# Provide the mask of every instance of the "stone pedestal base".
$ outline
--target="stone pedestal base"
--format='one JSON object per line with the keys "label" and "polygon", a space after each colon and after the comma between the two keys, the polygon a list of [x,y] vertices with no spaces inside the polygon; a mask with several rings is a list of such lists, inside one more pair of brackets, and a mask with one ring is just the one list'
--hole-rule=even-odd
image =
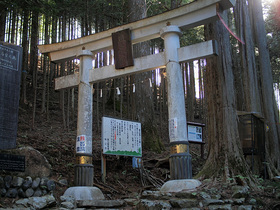
{"label": "stone pedestal base", "polygon": [[167,182],[161,187],[160,191],[163,192],[178,192],[182,191],[193,190],[202,184],[201,183],[201,182],[195,179],[182,179],[180,180],[171,180]]}
{"label": "stone pedestal base", "polygon": [[81,201],[81,200],[85,201],[94,200],[101,200],[105,199],[104,195],[103,194],[99,188],[95,187],[70,187],[65,191],[64,196],[69,196],[73,198],[77,201]]}

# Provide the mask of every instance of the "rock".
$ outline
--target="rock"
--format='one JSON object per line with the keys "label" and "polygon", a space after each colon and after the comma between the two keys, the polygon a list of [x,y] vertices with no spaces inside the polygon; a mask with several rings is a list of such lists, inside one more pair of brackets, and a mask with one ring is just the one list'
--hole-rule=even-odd
{"label": "rock", "polygon": [[5,187],[5,182],[2,176],[0,176],[0,189]]}
{"label": "rock", "polygon": [[199,204],[198,200],[194,199],[172,199],[171,198],[170,203],[173,206],[171,207],[177,208],[181,208],[179,209],[186,208],[190,208],[197,207]]}
{"label": "rock", "polygon": [[175,193],[175,197],[180,198],[191,199],[196,198],[198,197],[198,193],[196,192],[180,191],[182,192],[179,192]]}
{"label": "rock", "polygon": [[28,198],[32,196],[33,196],[34,192],[35,191],[31,188],[28,188],[25,192],[25,196]]}
{"label": "rock", "polygon": [[169,198],[173,195],[170,193],[166,193],[158,191],[152,191],[146,190],[148,191],[144,191],[141,196],[142,199],[157,200],[166,200],[171,199]]}
{"label": "rock", "polygon": [[234,204],[239,205],[244,204],[245,200],[245,198],[238,198],[240,199],[235,199],[233,200]]}
{"label": "rock", "polygon": [[73,203],[69,202],[62,202],[61,204],[61,208],[70,209],[74,209],[75,207]]}
{"label": "rock", "polygon": [[224,205],[211,205],[207,208],[210,210],[232,210],[232,208],[230,204],[226,204]]}
{"label": "rock", "polygon": [[26,190],[31,187],[32,187],[32,178],[30,177],[26,177],[26,178],[23,183],[22,185],[22,189],[25,190]]}
{"label": "rock", "polygon": [[81,201],[77,201],[77,207],[94,207],[98,208],[103,207],[105,208],[120,207],[124,205],[124,201],[122,200],[79,200]]}
{"label": "rock", "polygon": [[16,204],[18,208],[23,207],[27,208],[28,206],[29,199],[27,198],[23,199],[20,199],[15,202],[15,204]]}
{"label": "rock", "polygon": [[37,188],[34,193],[33,196],[36,197],[41,197],[43,194],[42,190],[39,188]]}
{"label": "rock", "polygon": [[127,198],[129,199],[124,199],[124,200],[128,205],[132,206],[136,206],[140,201],[137,199]]}
{"label": "rock", "polygon": [[205,192],[200,192],[199,195],[204,199],[211,199],[211,196]]}
{"label": "rock", "polygon": [[24,198],[26,197],[24,190],[21,188],[19,189],[18,190],[18,196]]}
{"label": "rock", "polygon": [[0,191],[0,195],[1,197],[5,197],[5,196],[7,192],[5,188],[1,188]]}
{"label": "rock", "polygon": [[60,196],[60,200],[63,202],[70,202],[74,204],[75,203],[75,199],[71,196]]}
{"label": "rock", "polygon": [[172,207],[168,201],[164,201],[160,200],[152,201],[144,199],[142,200],[141,200],[137,206],[137,209],[140,210],[161,210],[163,209],[167,210],[172,209]]}
{"label": "rock", "polygon": [[238,207],[238,210],[252,210],[253,209],[252,205],[242,205]]}
{"label": "rock", "polygon": [[5,188],[8,189],[11,187],[12,177],[13,176],[8,175],[6,176],[5,176],[4,180],[5,184],[4,182],[5,185]]}
{"label": "rock", "polygon": [[213,195],[212,198],[215,199],[219,199],[217,200],[221,199],[222,196],[219,194],[215,194],[217,195]]}
{"label": "rock", "polygon": [[274,181],[279,182],[280,182],[280,176],[275,176],[273,179]]}
{"label": "rock", "polygon": [[257,203],[256,199],[252,198],[249,200],[249,204],[254,205],[258,204]]}
{"label": "rock", "polygon": [[13,177],[11,184],[11,186],[17,188],[21,187],[24,181],[24,179],[20,177],[15,177],[17,176]]}
{"label": "rock", "polygon": [[54,206],[55,204],[56,206],[56,201],[54,197],[51,195],[45,195],[47,196],[39,197],[35,197],[29,198],[28,205],[36,209],[41,209]]}
{"label": "rock", "polygon": [[10,188],[7,190],[6,197],[11,198],[16,198],[18,194],[18,193],[17,189],[13,188]]}
{"label": "rock", "polygon": [[238,198],[247,197],[249,193],[249,187],[247,186],[234,186],[232,187],[233,193],[232,198]]}
{"label": "rock", "polygon": [[224,201],[223,200],[211,199],[207,199],[209,198],[205,199],[202,201],[204,206],[207,206],[215,204],[224,204]]}
{"label": "rock", "polygon": [[41,178],[40,184],[40,188],[42,189],[46,189],[47,191],[48,187],[47,189],[47,184],[49,180],[48,178],[44,177],[45,178]]}
{"label": "rock", "polygon": [[39,178],[35,178],[37,179],[33,180],[32,185],[32,189],[37,189],[39,187],[41,179]]}
{"label": "rock", "polygon": [[20,172],[19,171],[18,176],[24,177],[28,176],[35,177],[50,177],[51,173],[51,166],[46,158],[37,150],[31,147],[24,147],[17,149],[16,149],[12,151],[19,155],[24,155],[26,164],[25,165],[25,170],[24,172]]}
{"label": "rock", "polygon": [[68,181],[66,179],[62,179],[58,181],[60,185],[64,186],[68,186]]}
{"label": "rock", "polygon": [[231,199],[225,199],[224,202],[226,204],[233,204],[235,202]]}
{"label": "rock", "polygon": [[48,180],[47,185],[47,189],[48,191],[52,191],[55,190],[55,182],[52,180]]}

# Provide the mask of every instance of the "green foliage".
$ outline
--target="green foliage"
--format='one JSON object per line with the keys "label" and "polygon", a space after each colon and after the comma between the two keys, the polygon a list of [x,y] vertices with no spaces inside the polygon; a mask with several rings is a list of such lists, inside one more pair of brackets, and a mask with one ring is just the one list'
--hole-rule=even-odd
{"label": "green foliage", "polygon": [[274,82],[280,82],[280,50],[279,52],[280,46],[280,10],[276,8],[279,8],[280,4],[279,2],[275,1],[276,2],[271,2],[265,5],[265,9],[267,10],[267,16],[265,20],[267,35],[267,39],[269,51],[270,52],[271,64],[273,74],[273,78]]}

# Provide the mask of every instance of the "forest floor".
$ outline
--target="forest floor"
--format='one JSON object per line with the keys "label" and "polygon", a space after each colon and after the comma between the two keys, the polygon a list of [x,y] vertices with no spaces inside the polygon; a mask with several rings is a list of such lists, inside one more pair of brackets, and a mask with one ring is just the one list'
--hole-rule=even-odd
{"label": "forest floor", "polygon": [[[73,119],[68,130],[63,128],[62,115],[58,104],[52,104],[49,114],[49,118],[47,121],[46,113],[40,113],[39,107],[37,109],[34,127],[32,129],[32,118],[33,106],[30,104],[19,107],[19,119],[18,130],[17,147],[30,146],[41,152],[47,159],[52,167],[52,179],[58,182],[60,179],[67,179],[69,186],[63,186],[57,184],[54,195],[58,200],[67,188],[74,185],[75,148],[76,136],[76,120]],[[143,160],[144,172],[132,168],[132,157],[116,156],[107,156],[107,175],[106,184],[102,183],[101,172],[101,132],[93,131],[93,154],[94,176],[94,186],[100,188],[107,199],[121,199],[129,197],[137,197],[143,190],[156,190],[155,185],[169,180],[169,164],[168,159],[169,155],[167,128],[166,128],[163,142],[165,146],[165,150],[160,153],[144,150],[142,160]],[[275,202],[280,204],[280,201],[275,199],[275,184],[274,182],[268,180],[261,183],[260,190],[253,192],[257,197],[267,203],[268,206],[275,206]],[[196,175],[201,169],[205,161],[206,157],[202,158],[200,145],[190,145],[190,151],[192,158],[193,175]],[[10,199],[1,199],[0,206],[4,206],[11,202]],[[222,182],[217,182],[209,184],[212,187],[220,188]],[[230,196],[230,192],[224,192],[226,196]],[[280,184],[276,186],[279,190]]]}

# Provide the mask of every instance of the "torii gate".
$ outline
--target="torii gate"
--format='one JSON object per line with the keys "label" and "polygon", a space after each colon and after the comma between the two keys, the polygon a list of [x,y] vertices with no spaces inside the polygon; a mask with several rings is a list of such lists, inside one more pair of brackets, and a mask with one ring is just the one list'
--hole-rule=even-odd
{"label": "torii gate", "polygon": [[[199,0],[194,2],[170,11],[111,29],[106,31],[69,41],[47,45],[40,45],[39,49],[41,53],[48,53],[52,62],[56,62],[76,58],[80,59],[79,73],[58,78],[55,81],[55,90],[79,86],[78,103],[78,108],[77,137],[82,137],[85,142],[85,151],[76,151],[77,159],[77,164],[75,170],[75,184],[78,186],[93,186],[92,146],[92,84],[99,81],[156,69],[156,68],[166,68],[168,85],[169,134],[171,149],[170,163],[171,179],[191,179],[191,157],[188,150],[187,125],[182,75],[179,62],[188,61],[203,58],[217,54],[215,41],[209,41],[181,48],[180,49],[179,38],[181,30],[187,29],[214,21],[218,19],[217,12],[231,8],[234,4],[236,0]],[[131,42],[134,44],[156,38],[160,37],[164,39],[165,51],[157,54],[142,57],[134,59],[134,65],[120,70],[116,70],[114,65],[93,69],[92,62],[94,53],[100,52],[112,49],[112,34],[126,29],[130,29],[131,33]]]}

